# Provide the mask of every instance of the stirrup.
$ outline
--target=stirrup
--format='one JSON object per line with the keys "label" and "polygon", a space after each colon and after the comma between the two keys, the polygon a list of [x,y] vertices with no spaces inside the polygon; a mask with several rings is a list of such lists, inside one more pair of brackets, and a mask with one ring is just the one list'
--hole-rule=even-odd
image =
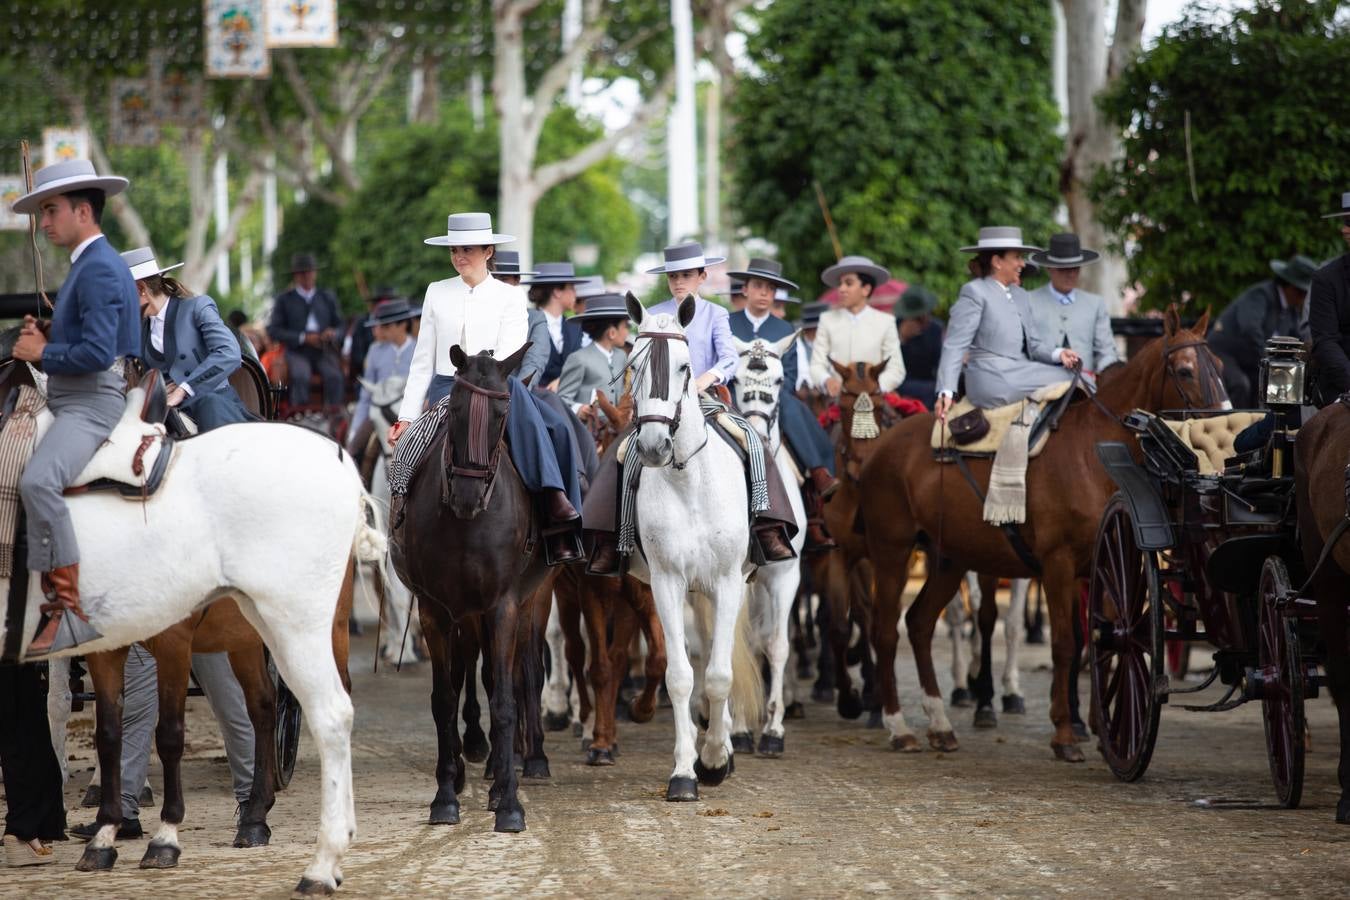
{"label": "stirrup", "polygon": [[[61,611],[56,627],[57,632],[49,649],[38,652],[26,649],[22,657],[25,662],[33,662],[48,659],[73,647],[102,639],[103,635],[90,624],[73,613],[73,610],[67,609]],[[39,627],[34,637],[43,632],[48,625],[45,620]]]}

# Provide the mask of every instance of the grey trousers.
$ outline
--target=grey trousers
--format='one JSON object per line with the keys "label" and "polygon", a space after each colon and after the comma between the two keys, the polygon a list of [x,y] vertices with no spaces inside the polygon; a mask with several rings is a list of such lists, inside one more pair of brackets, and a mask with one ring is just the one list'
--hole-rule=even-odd
{"label": "grey trousers", "polygon": [[[140,644],[133,644],[130,649],[124,672],[122,757],[121,761],[123,818],[137,818],[139,814],[139,793],[147,778],[153,737],[158,718],[157,669],[153,656]],[[192,669],[212,708],[220,727],[231,772],[236,801],[243,804],[248,798],[252,783],[254,763],[254,735],[242,689],[235,678],[226,653],[193,654]]]}
{"label": "grey trousers", "polygon": [[78,375],[51,375],[48,381],[48,407],[55,416],[55,422],[35,450],[20,479],[20,492],[27,517],[29,568],[35,571],[48,571],[79,562],[79,553],[72,522],[62,493],[85,467],[116,425],[125,407],[124,377],[110,371]]}

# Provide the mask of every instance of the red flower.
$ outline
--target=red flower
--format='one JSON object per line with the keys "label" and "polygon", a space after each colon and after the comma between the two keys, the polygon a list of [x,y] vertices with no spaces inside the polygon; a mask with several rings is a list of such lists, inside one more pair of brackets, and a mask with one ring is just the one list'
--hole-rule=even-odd
{"label": "red flower", "polygon": [[916,398],[902,396],[894,392],[885,394],[885,399],[889,406],[905,417],[928,411],[926,405]]}
{"label": "red flower", "polygon": [[837,402],[827,407],[819,416],[819,420],[821,427],[827,430],[835,423],[840,421],[841,417],[841,410]]}

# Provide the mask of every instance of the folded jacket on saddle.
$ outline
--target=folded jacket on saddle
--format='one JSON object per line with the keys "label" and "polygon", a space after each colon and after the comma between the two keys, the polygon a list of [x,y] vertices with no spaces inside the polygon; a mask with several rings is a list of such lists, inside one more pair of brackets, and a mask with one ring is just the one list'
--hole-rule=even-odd
{"label": "folded jacket on saddle", "polygon": [[[1020,400],[1003,406],[981,410],[991,426],[985,435],[969,444],[959,445],[953,442],[951,432],[942,421],[935,419],[930,438],[930,446],[934,449],[955,449],[964,454],[978,454],[993,455],[998,449],[1012,422],[1019,418],[1027,401]],[[1037,391],[1036,400],[1043,404],[1040,415],[1045,415],[1053,402],[1063,397],[1072,384],[1070,380],[1046,386]],[[964,398],[954,404],[948,413],[948,421],[977,408],[968,399]],[[1042,451],[1051,431],[1047,429],[1038,434],[1034,444],[1028,448],[1028,458],[1034,458]]]}
{"label": "folded jacket on saddle", "polygon": [[[726,412],[721,412],[709,417],[710,424],[714,424],[720,428],[735,441],[743,455],[749,452],[749,438],[745,431],[737,420]],[[637,433],[636,428],[623,438],[617,450],[617,458],[620,465],[625,462],[628,449]]]}

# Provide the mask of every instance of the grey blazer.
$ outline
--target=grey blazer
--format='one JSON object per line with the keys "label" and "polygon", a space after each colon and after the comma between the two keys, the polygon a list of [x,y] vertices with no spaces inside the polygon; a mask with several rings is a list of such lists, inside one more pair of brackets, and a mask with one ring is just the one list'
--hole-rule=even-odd
{"label": "grey blazer", "polygon": [[1030,293],[1029,298],[1035,326],[1041,339],[1053,347],[1068,347],[1080,355],[1086,371],[1098,372],[1119,360],[1110,325],[1110,319],[1104,300],[1098,295],[1080,290],[1073,291],[1074,303],[1063,305],[1047,284]]}
{"label": "grey blazer", "polygon": [[528,310],[528,326],[527,339],[532,343],[516,373],[517,377],[523,381],[529,375],[533,373],[534,377],[530,383],[531,387],[546,388],[542,381],[542,375],[547,366],[553,345],[544,313],[539,309],[531,304]]}
{"label": "grey blazer", "polygon": [[142,320],[142,357],[147,364],[165,374],[168,380],[178,385],[190,385],[194,396],[216,391],[228,386],[228,378],[241,366],[241,351],[239,341],[224,323],[212,297],[203,295],[186,299],[170,298],[165,315],[163,355],[156,352],[151,341],[149,319]]}
{"label": "grey blazer", "polygon": [[593,343],[569,355],[563,365],[558,391],[559,396],[570,405],[590,404],[597,391],[602,391],[616,404],[622,384],[619,378],[627,363],[626,352],[621,348],[615,348],[608,360],[600,347]]}
{"label": "grey blazer", "polygon": [[1033,323],[1027,292],[1017,286],[1006,289],[991,277],[966,282],[950,312],[945,341],[937,374],[937,391],[954,395],[964,365],[966,394],[977,407],[990,408],[1016,402],[1043,386],[1072,378],[1071,373],[1057,364],[1053,347],[1041,339]]}

